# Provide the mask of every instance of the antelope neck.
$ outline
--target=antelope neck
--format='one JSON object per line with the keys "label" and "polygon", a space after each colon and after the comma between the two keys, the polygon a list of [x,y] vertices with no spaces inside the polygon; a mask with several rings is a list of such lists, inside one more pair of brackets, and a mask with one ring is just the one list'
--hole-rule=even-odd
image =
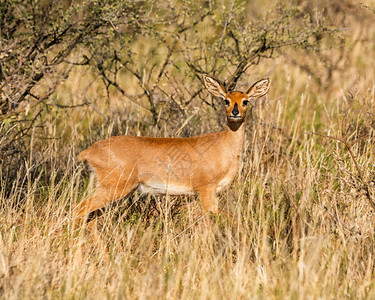
{"label": "antelope neck", "polygon": [[244,146],[243,145],[245,132],[244,122],[228,122],[227,124],[226,133],[228,137],[232,140],[231,144],[234,148],[236,145],[240,147]]}
{"label": "antelope neck", "polygon": [[227,126],[227,130],[230,131],[235,132],[240,131],[244,131],[244,125],[243,127],[244,122],[232,122],[228,121]]}

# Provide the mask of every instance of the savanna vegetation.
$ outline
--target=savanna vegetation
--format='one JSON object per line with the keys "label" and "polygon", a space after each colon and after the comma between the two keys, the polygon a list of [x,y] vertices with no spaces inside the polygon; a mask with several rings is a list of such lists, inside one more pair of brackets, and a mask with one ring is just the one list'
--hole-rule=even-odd
{"label": "savanna vegetation", "polygon": [[[0,297],[5,299],[40,298],[66,298],[269,299],[346,299],[371,299],[375,297],[375,76],[375,1],[360,3],[354,0],[312,1],[203,1],[31,0],[0,0]],[[245,148],[242,169],[229,189],[220,194],[220,206],[229,214],[209,215],[202,213],[198,197],[193,196],[165,197],[136,194],[130,198],[113,204],[97,214],[97,226],[101,236],[101,246],[85,230],[74,228],[71,218],[73,207],[93,193],[94,181],[84,164],[77,161],[77,154],[96,141],[114,135],[128,134],[144,136],[185,137],[221,130],[225,123],[224,104],[205,90],[201,75],[207,73],[222,81],[229,90],[245,90],[256,80],[268,75],[273,82],[268,96],[253,102],[247,117]]]}

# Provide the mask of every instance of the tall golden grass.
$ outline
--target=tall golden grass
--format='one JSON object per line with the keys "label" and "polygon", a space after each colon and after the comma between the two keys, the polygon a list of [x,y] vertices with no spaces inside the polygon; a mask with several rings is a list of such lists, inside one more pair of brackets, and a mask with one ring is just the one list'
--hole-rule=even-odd
{"label": "tall golden grass", "polygon": [[[86,232],[73,230],[70,218],[72,207],[93,192],[93,184],[84,166],[76,161],[77,153],[96,140],[113,134],[174,135],[169,128],[157,129],[142,125],[147,114],[120,98],[113,97],[110,104],[104,101],[106,96],[98,78],[75,72],[56,94],[63,101],[68,98],[79,104],[89,98],[95,105],[64,111],[57,108],[45,117],[44,123],[49,134],[59,138],[40,141],[35,137],[30,140],[30,157],[19,168],[26,177],[20,176],[10,184],[5,179],[1,182],[0,235],[0,297],[8,299],[52,298],[199,299],[285,299],[343,299],[375,299],[375,236],[374,232],[375,212],[360,185],[356,165],[347,149],[341,142],[314,133],[339,137],[347,130],[355,159],[370,190],[370,196],[375,200],[375,28],[361,28],[362,20],[353,18],[348,25],[348,49],[340,63],[342,68],[334,73],[329,85],[317,86],[312,77],[289,59],[292,53],[285,53],[275,60],[265,62],[256,70],[256,74],[266,74],[271,70],[272,85],[268,98],[256,103],[248,119],[243,168],[229,189],[220,195],[220,205],[230,212],[229,216],[208,217],[203,215],[196,197],[148,197],[139,195],[110,207],[98,219],[98,226],[108,251],[94,243]],[[192,135],[219,129],[216,113],[200,105],[199,118],[192,118],[186,125]],[[42,158],[45,166],[39,174],[34,174],[36,157]],[[305,56],[296,61],[309,60]]]}

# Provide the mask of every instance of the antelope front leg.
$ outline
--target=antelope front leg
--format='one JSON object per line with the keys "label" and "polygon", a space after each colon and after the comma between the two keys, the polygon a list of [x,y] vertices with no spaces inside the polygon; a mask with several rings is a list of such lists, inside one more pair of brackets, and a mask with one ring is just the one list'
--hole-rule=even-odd
{"label": "antelope front leg", "polygon": [[202,207],[205,212],[211,212],[217,214],[218,212],[218,200],[219,200],[216,194],[216,186],[206,186],[202,188],[197,192],[199,193]]}

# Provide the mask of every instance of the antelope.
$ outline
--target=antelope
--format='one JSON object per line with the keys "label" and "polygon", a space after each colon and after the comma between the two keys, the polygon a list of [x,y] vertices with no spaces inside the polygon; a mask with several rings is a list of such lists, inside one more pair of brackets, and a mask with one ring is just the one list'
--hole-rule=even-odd
{"label": "antelope", "polygon": [[177,195],[198,195],[204,212],[218,213],[218,193],[230,185],[239,169],[243,148],[245,132],[244,124],[248,105],[251,98],[258,98],[263,96],[268,92],[270,85],[270,78],[264,78],[256,82],[245,92],[234,91],[228,92],[222,83],[207,75],[203,75],[203,80],[206,88],[213,96],[221,98],[224,102],[226,110],[227,124],[225,131],[184,138],[161,138],[132,136],[128,135],[111,137],[97,142],[79,154],[78,159],[89,163],[96,174],[97,180],[97,187],[95,193],[90,197],[78,204],[73,211],[76,217],[82,220],[92,212],[101,208],[116,200],[130,196],[137,189],[142,193]]}

